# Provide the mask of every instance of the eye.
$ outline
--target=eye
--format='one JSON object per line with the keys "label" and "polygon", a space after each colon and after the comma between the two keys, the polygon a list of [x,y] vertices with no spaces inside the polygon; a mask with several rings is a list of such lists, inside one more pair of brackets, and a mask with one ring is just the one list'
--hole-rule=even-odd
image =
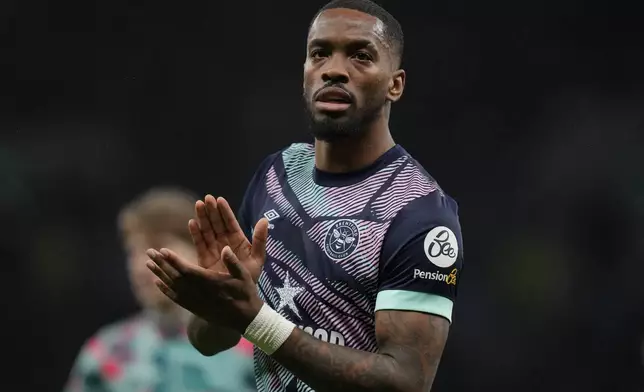
{"label": "eye", "polygon": [[313,59],[319,59],[323,57],[324,57],[324,52],[320,49],[314,49],[310,52],[309,56]]}
{"label": "eye", "polygon": [[355,53],[353,57],[357,60],[363,62],[368,62],[373,61],[373,60],[372,56],[369,53],[362,51]]}

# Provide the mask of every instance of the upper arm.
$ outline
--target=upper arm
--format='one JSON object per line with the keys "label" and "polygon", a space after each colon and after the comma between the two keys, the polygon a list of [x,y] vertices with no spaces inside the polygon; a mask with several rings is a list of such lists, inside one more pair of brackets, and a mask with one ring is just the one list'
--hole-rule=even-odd
{"label": "upper arm", "polygon": [[463,263],[463,246],[456,204],[450,199],[437,192],[412,202],[399,213],[390,226],[382,248],[378,293],[376,303],[376,334],[380,353],[393,357],[406,375],[414,381],[414,390],[423,387],[425,391],[432,383],[447,339]]}
{"label": "upper arm", "polygon": [[383,310],[413,311],[443,317],[451,323],[453,310],[463,265],[463,244],[456,204],[450,199],[435,192],[433,194],[414,200],[399,213],[390,226],[382,248],[376,311]]}
{"label": "upper arm", "polygon": [[425,313],[393,310],[383,310],[376,312],[375,320],[377,340],[380,354],[392,357],[395,361],[400,371],[410,382],[410,389],[427,391],[431,386],[446,342],[449,329],[449,323],[445,318]]}

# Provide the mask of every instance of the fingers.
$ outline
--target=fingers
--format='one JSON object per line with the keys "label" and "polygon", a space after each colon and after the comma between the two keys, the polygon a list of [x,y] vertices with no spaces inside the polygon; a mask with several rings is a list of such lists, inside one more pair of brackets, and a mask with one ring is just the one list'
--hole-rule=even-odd
{"label": "fingers", "polygon": [[228,237],[228,245],[232,246],[236,252],[242,244],[248,244],[248,240],[241,228],[228,202],[224,198],[220,197],[217,200],[217,205],[227,231]]}
{"label": "fingers", "polygon": [[167,275],[170,280],[174,281],[184,275],[190,274],[194,274],[198,272],[199,267],[181,257],[174,252],[163,247],[159,252],[153,249],[149,249],[146,253],[149,258]]}
{"label": "fingers", "polygon": [[229,246],[226,246],[222,252],[222,258],[231,276],[237,279],[244,280],[251,280],[250,274],[246,268],[242,265],[237,257]]}
{"label": "fingers", "polygon": [[146,264],[147,268],[152,272],[160,279],[154,282],[161,292],[173,301],[176,301],[177,297],[176,293],[170,288],[174,283],[174,279],[178,279],[180,277],[180,273],[169,264],[165,260],[164,256],[160,253],[150,248],[146,253],[150,260]]}
{"label": "fingers", "polygon": [[193,263],[180,256],[172,250],[166,248],[163,248],[158,252],[163,256],[163,260],[177,271],[182,275],[191,274],[195,274],[199,268]]}
{"label": "fingers", "polygon": [[176,301],[178,297],[176,293],[171,289],[165,283],[161,281],[156,281],[155,283],[159,290],[169,298],[173,301],[177,302]]}
{"label": "fingers", "polygon": [[153,249],[148,249],[146,254],[152,261],[157,268],[150,268],[153,273],[163,281],[171,285],[173,280],[178,279],[181,275],[179,271],[171,264],[167,262],[165,256],[159,252]]}
{"label": "fingers", "polygon": [[215,236],[221,236],[225,234],[226,228],[221,216],[218,206],[217,200],[211,195],[207,195],[205,198],[206,210],[207,215],[210,222],[215,232]]}
{"label": "fingers", "polygon": [[146,263],[146,267],[154,274],[165,284],[169,286],[173,285],[173,280],[156,264],[152,260],[148,260]]}
{"label": "fingers", "polygon": [[229,233],[236,233],[242,231],[234,214],[229,204],[222,196],[217,199],[217,207],[220,213],[223,220],[223,223]]}
{"label": "fingers", "polygon": [[199,255],[204,255],[208,252],[208,248],[205,240],[199,227],[199,225],[196,220],[190,219],[188,223],[188,228],[192,238],[194,244]]}
{"label": "fingers", "polygon": [[260,267],[262,267],[266,257],[266,246],[268,234],[268,227],[269,223],[266,218],[261,218],[257,223],[254,230],[251,249],[251,255],[253,258],[261,263]]}
{"label": "fingers", "polygon": [[214,230],[211,224],[208,216],[206,204],[200,200],[195,203],[195,211],[197,218],[197,222],[201,231],[201,235],[204,240],[206,246],[209,247],[214,246],[216,239],[216,235]]}
{"label": "fingers", "polygon": [[208,270],[202,267],[196,265],[184,259],[171,250],[163,248],[159,251],[150,248],[146,253],[151,260],[146,265],[160,280],[164,284],[171,288],[175,287],[179,280],[190,276],[194,278],[203,278],[208,276]]}

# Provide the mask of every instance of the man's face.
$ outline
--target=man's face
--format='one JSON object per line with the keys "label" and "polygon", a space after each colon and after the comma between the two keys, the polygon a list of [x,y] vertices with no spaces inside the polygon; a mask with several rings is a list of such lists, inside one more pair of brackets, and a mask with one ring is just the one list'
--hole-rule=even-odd
{"label": "man's face", "polygon": [[196,260],[193,245],[185,242],[174,237],[158,238],[151,239],[143,233],[130,233],[125,240],[125,248],[127,256],[127,267],[131,285],[135,297],[139,303],[144,308],[164,312],[173,309],[176,305],[159,290],[155,284],[156,276],[145,266],[148,259],[146,253],[146,249],[165,247],[171,249],[188,260]]}
{"label": "man's face", "polygon": [[391,90],[395,80],[401,76],[394,68],[398,59],[391,58],[392,52],[384,33],[385,26],[380,20],[370,15],[350,9],[331,9],[321,13],[312,24],[308,36],[306,61],[304,65],[304,99],[311,119],[314,136],[318,139],[329,141],[344,137],[356,135],[363,131],[366,125],[382,114],[385,103],[399,98]]}

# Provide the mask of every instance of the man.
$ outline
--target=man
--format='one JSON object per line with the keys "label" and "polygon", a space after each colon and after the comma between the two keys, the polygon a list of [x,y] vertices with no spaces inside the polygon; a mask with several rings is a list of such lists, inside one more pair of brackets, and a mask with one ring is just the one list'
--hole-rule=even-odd
{"label": "man", "polygon": [[463,250],[456,204],[406,151],[394,143],[388,125],[391,104],[402,96],[406,73],[399,68],[404,40],[399,23],[381,7],[367,0],[340,0],[329,3],[317,14],[310,25],[304,69],[304,97],[310,114],[315,145],[295,144],[265,160],[250,183],[237,220],[225,199],[209,196],[196,204],[197,218],[188,223],[198,252],[199,265],[191,264],[168,249],[148,250],[148,266],[159,278],[157,285],[166,295],[196,315],[190,329],[191,342],[202,353],[210,355],[234,344],[241,334],[255,344],[256,377],[259,391],[425,391],[430,390],[449,331],[458,277],[463,265]]}
{"label": "man", "polygon": [[164,246],[172,248],[188,259],[196,259],[194,247],[185,223],[194,213],[194,197],[180,190],[168,189],[153,189],[124,207],[119,216],[119,229],[127,254],[127,265],[133,291],[144,311],[130,319],[101,329],[83,348],[73,368],[66,390],[70,392],[93,391],[133,392],[140,391],[196,391],[231,392],[256,390],[251,356],[246,341],[239,346],[209,358],[202,356],[190,344],[187,338],[186,329],[189,314],[158,291],[154,285],[155,276],[145,267],[147,248]]}

